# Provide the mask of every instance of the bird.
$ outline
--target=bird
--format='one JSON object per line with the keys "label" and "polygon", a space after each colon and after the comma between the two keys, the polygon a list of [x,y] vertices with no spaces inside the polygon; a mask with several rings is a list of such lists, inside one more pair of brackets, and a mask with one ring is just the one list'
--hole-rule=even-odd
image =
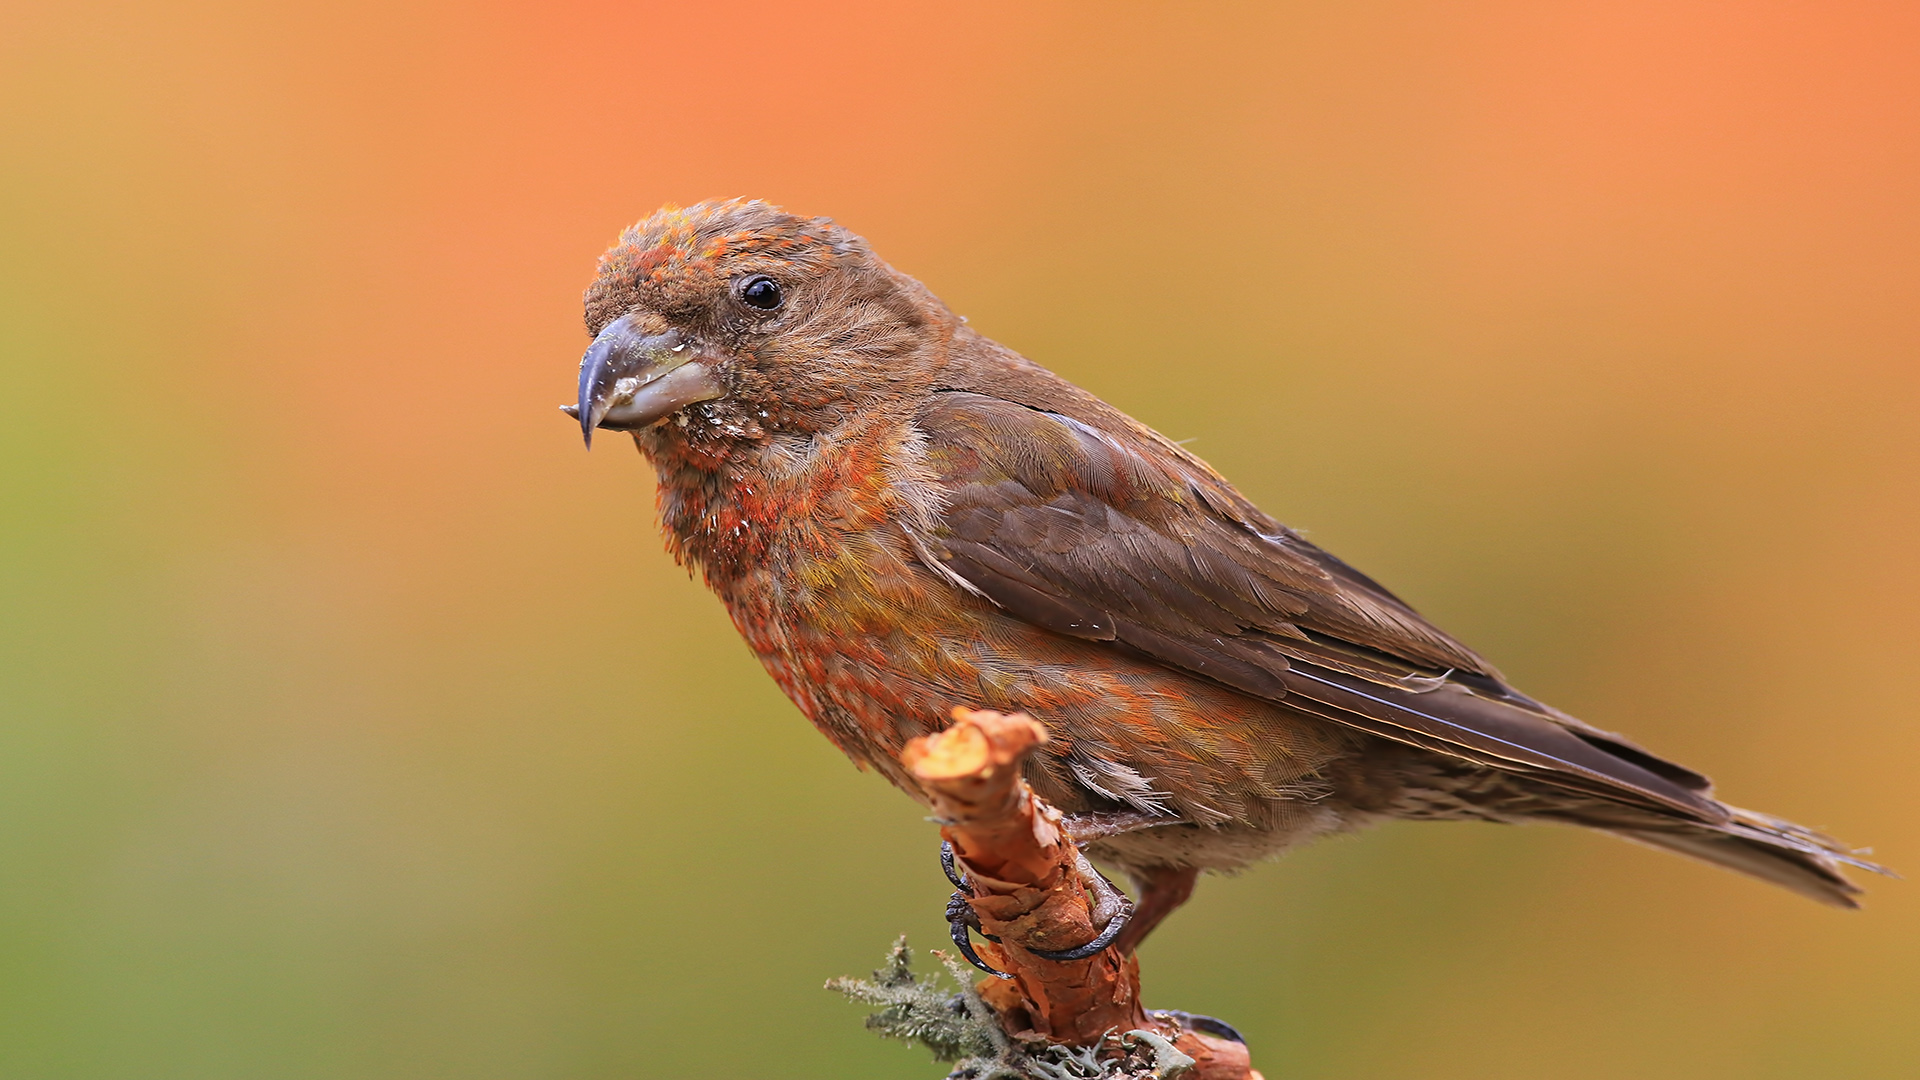
{"label": "bird", "polygon": [[1885,871],[1828,836],[1777,817],[1721,803],[1707,777],[1521,693],[1492,665],[1379,584],[1266,514],[1186,448],[982,333],[833,219],[793,214],[764,201],[740,198],[665,207],[620,234],[584,295],[587,347],[570,413],[590,448],[596,430],[627,431],[655,472],[658,515],[667,551],[718,596],[745,642],[797,708],[848,757],[925,801],[898,758],[908,740],[939,730],[956,706],[1026,713],[1043,722],[1051,737],[1025,768],[1032,791],[1062,811],[1088,856],[1127,875],[1139,898],[1113,943],[1129,952],[1190,895],[1201,871],[1231,872],[1319,838],[1394,819],[1581,825],[1732,869],[1830,905],[1852,908],[1860,891],[1841,867]]}

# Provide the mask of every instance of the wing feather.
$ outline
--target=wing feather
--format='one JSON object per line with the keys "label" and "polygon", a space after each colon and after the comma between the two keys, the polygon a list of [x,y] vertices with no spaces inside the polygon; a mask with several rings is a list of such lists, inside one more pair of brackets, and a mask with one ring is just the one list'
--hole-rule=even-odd
{"label": "wing feather", "polygon": [[1531,774],[1560,787],[1714,825],[1727,821],[1727,810],[1709,797],[1707,779],[1518,694],[1477,654],[1438,630],[1384,588],[1251,507],[1205,465],[1112,410],[1093,414],[1102,426],[1048,409],[957,388],[933,394],[917,416],[944,509],[933,534],[914,539],[950,572],[1017,617],[1056,633],[1123,648],[1258,698],[1276,701],[1368,732],[1495,767]]}

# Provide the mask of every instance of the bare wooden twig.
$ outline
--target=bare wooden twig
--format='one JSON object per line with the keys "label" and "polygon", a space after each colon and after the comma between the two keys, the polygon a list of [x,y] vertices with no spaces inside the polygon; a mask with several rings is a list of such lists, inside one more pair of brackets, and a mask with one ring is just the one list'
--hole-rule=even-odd
{"label": "bare wooden twig", "polygon": [[1166,1016],[1156,1017],[1141,1006],[1138,960],[1111,947],[1082,960],[1048,960],[1032,950],[1059,951],[1091,942],[1099,933],[1094,914],[1100,899],[1088,885],[1082,856],[1060,826],[1061,814],[1035,795],[1020,775],[1025,756],[1048,739],[1044,728],[1030,716],[956,708],[950,728],[908,743],[900,763],[924,789],[972,889],[971,903],[985,933],[1001,940],[979,946],[990,963],[1014,976],[1010,981],[987,979],[976,989],[996,1010],[1009,1036],[1020,1042],[1122,1052],[1122,1039],[1132,1035],[1132,1045],[1151,1045],[1159,1039],[1194,1062],[1179,1074],[1190,1080],[1259,1080],[1243,1044],[1184,1028]]}

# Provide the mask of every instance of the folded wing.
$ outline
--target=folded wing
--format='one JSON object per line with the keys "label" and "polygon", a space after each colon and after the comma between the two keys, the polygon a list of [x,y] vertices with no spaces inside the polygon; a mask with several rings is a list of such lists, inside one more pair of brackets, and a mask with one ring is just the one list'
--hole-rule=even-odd
{"label": "folded wing", "polygon": [[1533,777],[1558,787],[1716,826],[1729,820],[1729,810],[1708,796],[1707,779],[1531,700],[1507,687],[1490,664],[1431,625],[1386,590],[1256,510],[1203,465],[1136,425],[1116,432],[1058,413],[973,391],[937,392],[918,417],[945,505],[939,526],[919,542],[949,572],[1017,617],[1060,634],[1109,643],[1204,678],[1382,736]]}

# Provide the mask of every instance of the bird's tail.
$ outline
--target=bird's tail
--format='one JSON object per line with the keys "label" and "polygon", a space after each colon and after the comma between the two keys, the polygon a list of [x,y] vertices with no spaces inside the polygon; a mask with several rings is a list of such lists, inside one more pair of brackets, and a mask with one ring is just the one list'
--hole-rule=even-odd
{"label": "bird's tail", "polygon": [[1776,817],[1728,806],[1732,819],[1721,825],[1690,824],[1654,828],[1609,830],[1627,839],[1691,856],[1779,885],[1823,903],[1846,908],[1859,907],[1855,897],[1862,891],[1841,874],[1842,864],[1889,876],[1896,876],[1886,868],[1866,860],[1831,837]]}

